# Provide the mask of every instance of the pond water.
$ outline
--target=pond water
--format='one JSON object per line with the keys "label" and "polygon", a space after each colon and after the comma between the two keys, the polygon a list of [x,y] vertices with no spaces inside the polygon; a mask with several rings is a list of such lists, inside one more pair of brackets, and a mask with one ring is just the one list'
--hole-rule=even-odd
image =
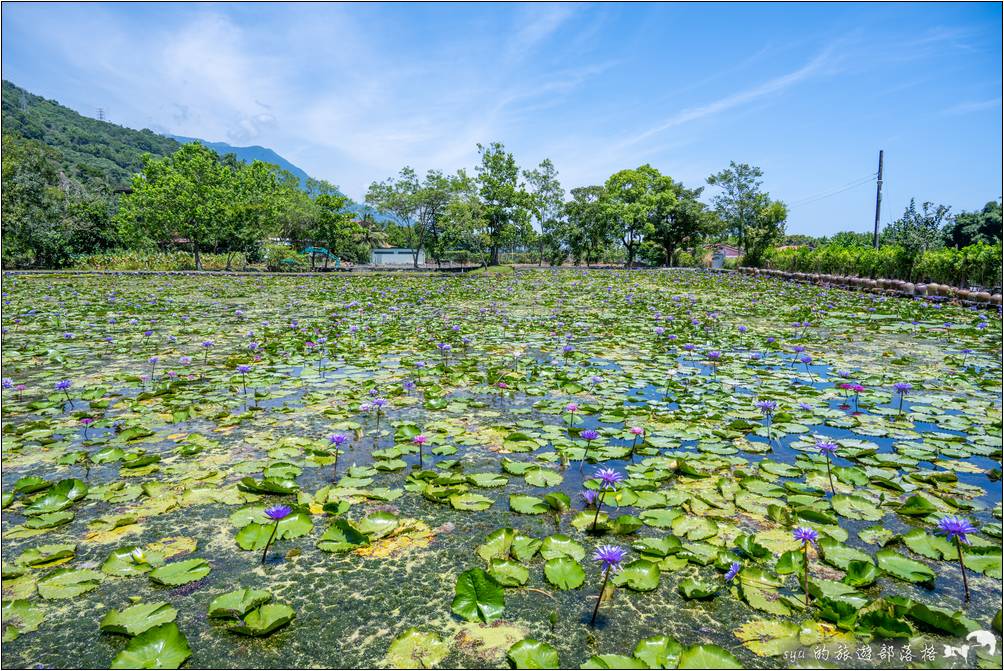
{"label": "pond water", "polygon": [[[946,656],[972,630],[999,632],[1001,596],[1001,322],[1000,313],[714,272],[536,270],[507,275],[259,277],[6,276],[3,285],[3,663],[11,667],[100,667],[148,660],[148,642],[169,637],[164,667],[510,667],[507,651],[525,638],[542,642],[533,653],[568,668],[727,665],[766,669],[821,662],[865,668],[923,665],[1001,668],[1000,646]],[[296,617],[259,637],[234,632],[238,620],[207,615],[214,598],[241,589],[265,590]],[[453,611],[458,575],[480,568],[504,583],[502,612],[468,620]],[[164,602],[177,613],[131,622],[133,636],[100,627],[109,611]],[[620,545],[628,554],[590,627],[604,571],[591,555],[599,545]],[[934,531],[949,514],[973,523],[963,555],[971,598],[967,604],[956,547]],[[581,493],[597,490],[600,467],[624,475],[596,518]],[[262,564],[260,556],[273,526],[262,510],[277,503],[293,508]],[[810,600],[806,608],[797,527],[811,527],[820,537],[806,548]],[[496,531],[507,527],[530,539],[568,536],[518,552]],[[269,618],[264,608],[241,610],[241,622]],[[829,467],[817,443],[836,444]],[[336,459],[333,433],[348,437]],[[776,402],[767,416],[756,401]]]}

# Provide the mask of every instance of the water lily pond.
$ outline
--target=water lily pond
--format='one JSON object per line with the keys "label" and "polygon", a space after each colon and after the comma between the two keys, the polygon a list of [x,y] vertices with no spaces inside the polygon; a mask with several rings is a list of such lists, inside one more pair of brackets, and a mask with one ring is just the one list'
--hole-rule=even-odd
{"label": "water lily pond", "polygon": [[1001,667],[1000,646],[965,637],[974,630],[1001,641],[1001,320],[998,309],[860,293],[733,274],[686,271],[538,271],[463,275],[241,276],[9,275],[3,280],[2,513],[3,664],[8,667],[222,668],[359,667],[408,668],[565,668]]}

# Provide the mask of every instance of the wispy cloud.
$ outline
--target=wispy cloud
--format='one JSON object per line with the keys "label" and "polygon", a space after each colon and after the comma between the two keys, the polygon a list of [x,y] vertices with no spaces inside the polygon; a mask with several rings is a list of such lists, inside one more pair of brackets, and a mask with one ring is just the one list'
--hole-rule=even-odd
{"label": "wispy cloud", "polygon": [[778,77],[769,80],[751,88],[723,97],[706,104],[684,109],[655,125],[622,141],[620,146],[630,146],[648,139],[669,129],[719,114],[757,101],[769,95],[779,93],[823,73],[832,72],[834,64],[833,59],[833,46],[826,49],[800,68]]}
{"label": "wispy cloud", "polygon": [[1002,98],[999,96],[995,98],[979,101],[971,101],[959,103],[943,110],[943,114],[956,115],[970,113],[999,108],[1002,103]]}

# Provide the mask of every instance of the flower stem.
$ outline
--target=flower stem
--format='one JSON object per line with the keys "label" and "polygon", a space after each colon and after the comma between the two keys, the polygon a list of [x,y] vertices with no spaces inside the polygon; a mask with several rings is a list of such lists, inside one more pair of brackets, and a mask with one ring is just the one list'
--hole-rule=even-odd
{"label": "flower stem", "polygon": [[276,535],[279,520],[276,520],[269,538],[264,549],[261,559],[261,563],[264,564],[265,562],[268,550],[272,542]]}
{"label": "flower stem", "polygon": [[835,490],[831,472],[831,467],[829,455],[826,455],[827,470],[828,478],[830,483],[831,489],[831,493],[835,495]]}
{"label": "flower stem", "polygon": [[596,511],[592,525],[591,529],[595,533],[597,529],[598,516],[600,512],[602,504],[603,491],[601,490],[597,496],[596,503]]}
{"label": "flower stem", "polygon": [[805,604],[807,609],[809,605],[808,576],[808,567],[809,563],[808,556],[808,543],[803,541],[803,587],[805,595]]}
{"label": "flower stem", "polygon": [[609,566],[605,569],[603,582],[597,600],[590,622],[590,627],[594,626],[599,607],[603,597],[609,576],[610,569]]}
{"label": "flower stem", "polygon": [[963,582],[964,586],[965,602],[970,602],[970,595],[966,573],[966,568],[964,562],[960,541],[957,537],[955,543],[957,550],[959,562],[962,573]]}

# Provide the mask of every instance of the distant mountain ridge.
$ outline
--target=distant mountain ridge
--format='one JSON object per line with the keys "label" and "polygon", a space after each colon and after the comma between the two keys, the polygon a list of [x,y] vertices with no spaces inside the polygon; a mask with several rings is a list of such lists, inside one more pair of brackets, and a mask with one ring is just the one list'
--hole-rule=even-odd
{"label": "distant mountain ridge", "polygon": [[2,129],[4,134],[17,136],[46,145],[57,152],[61,170],[67,175],[90,187],[105,190],[127,185],[133,175],[141,169],[141,157],[144,152],[159,156],[169,155],[181,147],[178,142],[148,129],[136,130],[82,115],[54,101],[33,94],[4,79],[2,83]]}
{"label": "distant mountain ridge", "polygon": [[[309,174],[271,149],[256,145],[242,147],[185,136],[160,134],[148,129],[136,130],[105,121],[85,116],[52,100],[31,93],[7,80],[2,81],[2,133],[40,143],[54,150],[60,168],[65,175],[77,181],[91,191],[109,194],[129,185],[133,176],[142,168],[141,156],[145,153],[160,157],[172,154],[183,144],[197,141],[222,155],[233,152],[243,162],[263,161],[288,171],[297,177],[301,188],[306,190]],[[380,222],[395,221],[392,217],[380,214],[366,205],[350,201],[348,208],[360,216],[368,214]]]}
{"label": "distant mountain ridge", "polygon": [[301,188],[306,188],[307,181],[310,177],[305,171],[287,160],[271,149],[256,145],[240,147],[221,142],[212,142],[197,138],[175,135],[168,135],[172,139],[183,144],[198,142],[207,147],[212,149],[222,156],[228,153],[232,153],[243,162],[249,163],[256,160],[275,165],[295,175],[300,181]]}

